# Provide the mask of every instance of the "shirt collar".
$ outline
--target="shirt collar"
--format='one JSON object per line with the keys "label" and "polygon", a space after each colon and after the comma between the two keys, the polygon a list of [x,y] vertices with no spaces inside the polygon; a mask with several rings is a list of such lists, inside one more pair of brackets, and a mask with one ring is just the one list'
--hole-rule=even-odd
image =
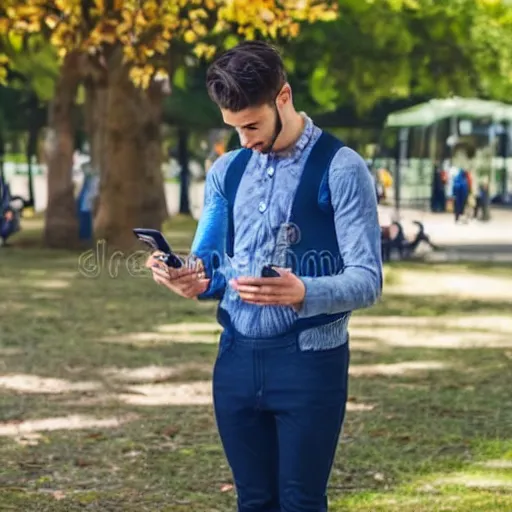
{"label": "shirt collar", "polygon": [[292,147],[289,148],[285,151],[275,152],[271,152],[267,154],[261,154],[260,158],[264,158],[264,162],[268,162],[269,160],[274,158],[283,159],[290,159],[293,163],[298,160],[310,141],[314,133],[314,124],[311,118],[304,112],[300,112],[300,114],[304,120],[304,128],[300,136]]}
{"label": "shirt collar", "polygon": [[297,140],[293,146],[284,151],[276,152],[275,155],[279,158],[289,158],[295,160],[299,157],[308,144],[313,134],[314,129],[314,125],[312,119],[304,112],[300,112],[300,114],[304,120],[304,128],[300,136]]}

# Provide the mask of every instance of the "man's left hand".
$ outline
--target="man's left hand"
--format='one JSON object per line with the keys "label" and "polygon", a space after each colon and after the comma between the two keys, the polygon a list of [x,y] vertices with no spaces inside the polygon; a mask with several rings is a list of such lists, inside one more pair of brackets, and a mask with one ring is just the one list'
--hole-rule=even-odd
{"label": "man's left hand", "polygon": [[229,281],[232,288],[238,292],[242,300],[248,303],[259,305],[277,305],[290,306],[299,309],[305,297],[305,286],[302,280],[287,269],[272,267],[281,275],[278,277],[240,277]]}

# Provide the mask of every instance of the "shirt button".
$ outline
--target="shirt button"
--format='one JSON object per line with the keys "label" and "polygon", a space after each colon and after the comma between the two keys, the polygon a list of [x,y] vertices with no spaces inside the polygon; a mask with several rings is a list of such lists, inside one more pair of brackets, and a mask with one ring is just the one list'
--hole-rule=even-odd
{"label": "shirt button", "polygon": [[269,177],[272,177],[273,176],[275,171],[273,167],[269,167],[267,170],[267,173]]}
{"label": "shirt button", "polygon": [[267,206],[265,202],[260,202],[259,205],[258,210],[259,208],[259,212],[263,213],[266,210]]}

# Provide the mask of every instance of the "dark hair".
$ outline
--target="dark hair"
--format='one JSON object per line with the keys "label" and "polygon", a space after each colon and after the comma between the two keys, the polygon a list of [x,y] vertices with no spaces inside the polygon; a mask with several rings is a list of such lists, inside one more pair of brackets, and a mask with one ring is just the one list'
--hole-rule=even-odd
{"label": "dark hair", "polygon": [[247,41],[240,44],[224,53],[212,63],[208,70],[206,81],[209,96],[220,108],[236,112],[252,107],[274,102],[275,98],[287,80],[286,74],[281,56],[275,48],[267,43],[256,41]]}

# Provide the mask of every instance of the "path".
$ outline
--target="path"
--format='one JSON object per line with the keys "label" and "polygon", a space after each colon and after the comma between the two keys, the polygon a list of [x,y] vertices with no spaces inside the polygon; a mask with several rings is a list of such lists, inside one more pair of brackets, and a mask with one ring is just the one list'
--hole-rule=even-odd
{"label": "path", "polygon": [[[416,230],[411,221],[416,220],[421,221],[433,242],[443,247],[443,251],[439,253],[427,253],[425,257],[433,261],[456,260],[476,260],[512,262],[512,210],[492,209],[492,220],[486,223],[475,221],[465,224],[455,224],[452,214],[434,214],[428,211],[416,210],[404,208],[401,212],[401,218],[408,236],[413,236]],[[193,182],[190,188],[190,200],[192,213],[195,218],[199,218],[202,208],[204,189],[204,182]],[[46,206],[47,198],[46,176],[34,176],[35,211],[43,211]],[[166,194],[168,209],[171,216],[179,211],[179,183],[166,183]],[[12,193],[27,197],[27,179],[22,176],[13,176],[11,180]],[[386,224],[393,218],[394,212],[393,207],[380,205],[379,212],[381,223]],[[426,252],[423,246],[419,253]]]}

